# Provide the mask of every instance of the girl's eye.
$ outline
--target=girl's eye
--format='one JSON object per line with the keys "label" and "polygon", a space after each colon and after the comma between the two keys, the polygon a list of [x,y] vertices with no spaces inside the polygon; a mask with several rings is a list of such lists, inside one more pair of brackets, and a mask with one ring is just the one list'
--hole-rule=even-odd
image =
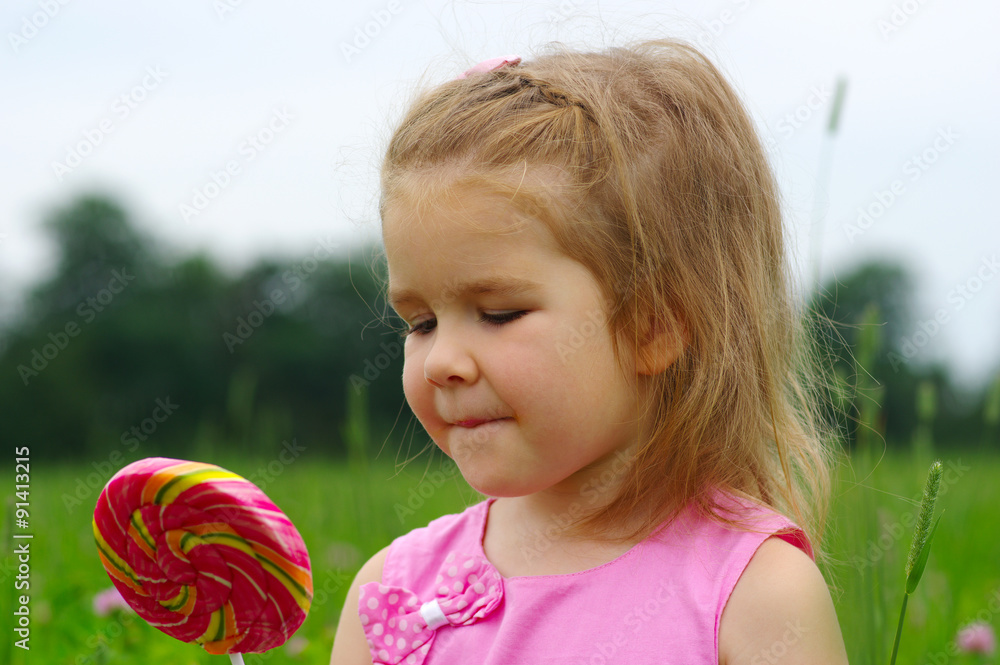
{"label": "girl's eye", "polygon": [[405,337],[413,334],[422,335],[430,333],[436,326],[436,319],[430,318],[422,321],[409,327],[404,333],[403,336]]}
{"label": "girl's eye", "polygon": [[498,313],[488,313],[484,312],[481,314],[480,321],[492,325],[499,326],[520,318],[529,312],[523,310],[521,311],[514,311]]}
{"label": "girl's eye", "polygon": [[[492,326],[500,326],[520,318],[529,312],[526,311],[512,311],[508,312],[492,313],[483,312],[480,316],[479,321]],[[419,335],[425,335],[430,333],[436,326],[436,318],[429,318],[411,326],[403,332],[403,338],[414,334]]]}

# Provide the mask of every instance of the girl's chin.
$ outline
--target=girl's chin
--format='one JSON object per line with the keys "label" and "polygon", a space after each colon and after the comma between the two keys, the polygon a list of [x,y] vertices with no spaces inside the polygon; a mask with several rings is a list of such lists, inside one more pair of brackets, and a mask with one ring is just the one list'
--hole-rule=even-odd
{"label": "girl's chin", "polygon": [[481,494],[490,497],[521,497],[535,492],[538,488],[528,485],[523,474],[511,473],[503,473],[495,466],[482,468],[475,464],[467,465],[458,464],[459,469],[467,483],[475,490]]}

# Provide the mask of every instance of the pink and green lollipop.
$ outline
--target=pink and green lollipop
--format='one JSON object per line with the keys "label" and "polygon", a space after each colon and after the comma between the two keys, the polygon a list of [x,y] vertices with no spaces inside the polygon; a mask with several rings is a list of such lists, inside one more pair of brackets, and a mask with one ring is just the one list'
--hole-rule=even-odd
{"label": "pink and green lollipop", "polygon": [[302,625],[311,604],[313,590],[309,557],[300,535],[286,515],[257,487],[240,476],[214,465],[166,458],[146,458],[124,467],[105,485],[95,508],[93,528],[101,561],[117,589],[136,612],[150,624],[181,641],[198,643],[211,654],[230,654],[234,663],[243,663],[239,653],[263,652],[281,645]]}

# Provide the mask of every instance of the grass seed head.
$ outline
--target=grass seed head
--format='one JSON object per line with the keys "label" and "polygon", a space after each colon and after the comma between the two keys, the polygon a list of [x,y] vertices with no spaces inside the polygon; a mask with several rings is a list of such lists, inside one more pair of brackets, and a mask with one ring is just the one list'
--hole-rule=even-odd
{"label": "grass seed head", "polygon": [[[915,587],[922,572],[922,566],[917,566],[923,551],[928,545],[935,505],[939,490],[943,468],[940,461],[935,461],[930,467],[925,486],[919,514],[906,566],[906,574],[909,586]],[[915,573],[916,577],[911,584],[910,579]]]}

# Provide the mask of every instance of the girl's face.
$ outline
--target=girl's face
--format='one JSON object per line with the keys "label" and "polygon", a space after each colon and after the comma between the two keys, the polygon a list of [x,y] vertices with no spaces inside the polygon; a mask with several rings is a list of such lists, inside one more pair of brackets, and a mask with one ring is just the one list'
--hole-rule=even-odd
{"label": "girl's face", "polygon": [[482,494],[500,497],[524,496],[545,490],[581,492],[610,482],[607,469],[620,469],[637,435],[636,373],[632,367],[623,374],[616,361],[606,320],[607,310],[599,285],[586,267],[563,254],[545,223],[522,216],[500,196],[469,192],[417,211],[406,197],[398,198],[384,211],[383,235],[389,264],[389,302],[410,328],[405,343],[403,383],[408,404],[436,444],[455,461],[468,483]]}

